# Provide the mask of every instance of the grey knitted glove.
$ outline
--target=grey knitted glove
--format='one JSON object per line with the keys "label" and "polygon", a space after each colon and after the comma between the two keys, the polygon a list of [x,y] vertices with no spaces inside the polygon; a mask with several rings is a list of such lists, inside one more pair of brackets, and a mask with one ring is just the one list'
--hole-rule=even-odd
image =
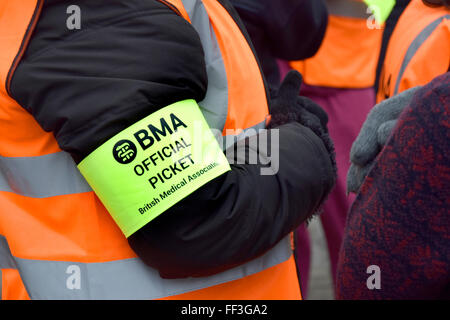
{"label": "grey knitted glove", "polygon": [[365,178],[371,169],[378,154],[386,143],[396,124],[398,118],[402,112],[410,103],[415,93],[421,87],[415,87],[401,93],[389,99],[385,100],[374,107],[368,115],[357,138],[353,144],[350,153],[350,157],[351,165],[347,175],[347,193],[353,192],[357,193]]}

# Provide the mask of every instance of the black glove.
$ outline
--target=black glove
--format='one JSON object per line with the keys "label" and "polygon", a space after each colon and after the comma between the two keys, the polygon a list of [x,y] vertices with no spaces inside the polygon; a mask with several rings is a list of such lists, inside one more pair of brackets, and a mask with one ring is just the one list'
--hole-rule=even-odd
{"label": "black glove", "polygon": [[268,127],[273,128],[289,122],[299,122],[303,124],[304,120],[308,119],[312,120],[310,116],[313,116],[315,123],[318,119],[322,128],[325,132],[328,132],[327,126],[328,120],[328,115],[324,110],[310,99],[299,95],[300,89],[302,82],[302,75],[295,70],[291,70],[286,76],[278,89],[271,92],[272,99],[270,105],[271,121]]}
{"label": "black glove", "polygon": [[320,106],[310,99],[303,96],[299,96],[301,84],[303,79],[301,74],[295,70],[291,70],[286,76],[277,91],[272,92],[272,99],[270,105],[271,120],[268,125],[269,129],[291,122],[297,122],[313,131],[323,142],[330,156],[333,166],[335,172],[337,172],[334,145],[329,136],[327,127],[328,119],[328,115]]}

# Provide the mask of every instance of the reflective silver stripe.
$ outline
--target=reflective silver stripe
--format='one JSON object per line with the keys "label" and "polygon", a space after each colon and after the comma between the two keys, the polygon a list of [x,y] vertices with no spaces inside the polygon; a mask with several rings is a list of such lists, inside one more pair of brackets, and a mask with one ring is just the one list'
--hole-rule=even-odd
{"label": "reflective silver stripe", "polygon": [[6,157],[0,156],[0,191],[11,192],[28,197],[41,198],[92,191],[89,186],[81,175],[70,155],[64,152],[59,152],[35,157]]}
{"label": "reflective silver stripe", "polygon": [[[10,192],[24,196],[35,198],[42,198],[87,192],[93,191],[80,173],[73,160],[69,154],[65,152],[59,152],[43,156],[29,157],[4,157],[0,156],[0,191]],[[254,133],[259,129],[265,128],[265,121],[254,126],[246,129],[240,134],[234,138],[226,137],[222,137],[223,141],[220,145],[227,148],[234,142]]]}
{"label": "reflective silver stripe", "polygon": [[0,236],[0,269],[17,269],[17,268],[16,264],[12,255],[7,241],[5,237],[1,235]]}
{"label": "reflective silver stripe", "polygon": [[19,271],[28,293],[32,299],[156,299],[186,293],[242,278],[259,272],[288,260],[292,254],[290,246],[290,238],[286,237],[271,250],[263,256],[243,265],[219,274],[203,278],[193,278],[170,280],[162,279],[157,271],[146,266],[138,258],[99,263],[84,263],[60,261],[50,261],[15,258]]}
{"label": "reflective silver stripe", "polygon": [[450,13],[441,17],[434,21],[425,28],[420,33],[414,40],[409,47],[406,53],[401,66],[396,82],[394,91],[394,95],[398,94],[400,84],[404,73],[410,62],[413,58],[422,45],[430,36],[439,25],[444,19],[450,19]]}
{"label": "reflective silver stripe", "polygon": [[204,101],[199,102],[202,112],[211,128],[223,130],[227,118],[228,110],[228,85],[225,67],[221,51],[214,31],[211,25],[208,14],[201,0],[183,0],[182,2],[191,21],[191,24],[197,32],[200,38],[205,56],[206,69],[208,77],[208,87]]}
{"label": "reflective silver stripe", "polygon": [[327,6],[329,14],[336,16],[341,16],[348,17],[365,19],[371,15],[367,11],[367,6],[365,3],[352,0],[327,0]]}

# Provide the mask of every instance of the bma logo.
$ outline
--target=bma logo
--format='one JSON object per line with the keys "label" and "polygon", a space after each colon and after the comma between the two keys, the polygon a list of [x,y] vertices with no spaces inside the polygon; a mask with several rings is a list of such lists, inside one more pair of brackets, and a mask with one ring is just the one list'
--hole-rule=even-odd
{"label": "bma logo", "polygon": [[116,161],[122,164],[127,164],[133,161],[135,158],[137,154],[137,149],[133,142],[132,142],[128,140],[119,140],[115,145],[113,149],[113,154]]}

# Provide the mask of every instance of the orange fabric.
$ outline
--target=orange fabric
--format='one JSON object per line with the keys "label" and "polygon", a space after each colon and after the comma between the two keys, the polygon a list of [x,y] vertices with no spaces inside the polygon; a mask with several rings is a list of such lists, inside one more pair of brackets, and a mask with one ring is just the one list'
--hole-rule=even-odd
{"label": "orange fabric", "polygon": [[10,1],[0,0],[0,30],[2,30],[0,37],[1,48],[0,52],[0,129],[0,155],[12,157],[31,156],[42,155],[59,151],[59,148],[52,134],[44,132],[30,114],[28,113],[11,98],[7,95],[5,86],[7,75],[11,67],[12,62],[18,53],[27,28],[37,4],[37,0],[21,0],[20,5],[16,5],[14,1]]}
{"label": "orange fabric", "polygon": [[30,300],[30,299],[21,279],[20,275],[18,271],[14,269],[2,269],[1,272],[2,289],[1,296],[2,300]]}
{"label": "orange fabric", "polygon": [[264,121],[269,112],[263,79],[258,64],[252,51],[241,31],[233,19],[217,0],[203,0],[218,41],[223,57],[228,80],[228,114],[224,130],[236,130],[248,128]]}
{"label": "orange fabric", "polygon": [[[377,103],[394,95],[395,87],[405,56],[409,47],[414,40],[427,26],[440,17],[450,13],[445,7],[431,7],[427,6],[420,0],[412,0],[401,16],[394,31],[390,40],[386,55],[380,80],[379,90],[377,94]],[[408,65],[401,78],[398,93],[419,85],[425,85],[436,77],[448,71],[450,63],[450,20],[446,19],[437,27],[431,35],[420,47]]]}
{"label": "orange fabric", "polygon": [[290,62],[290,66],[302,73],[305,83],[310,85],[331,87],[338,88],[367,88],[374,85],[375,79],[376,66],[381,46],[382,35],[383,29],[369,29],[367,26],[367,21],[364,19],[330,15],[328,25],[322,45],[316,55],[312,58],[300,61],[294,61]]}
{"label": "orange fabric", "polygon": [[81,262],[102,262],[136,257],[122,233],[106,210],[93,192],[84,193],[45,198],[31,198],[14,194],[9,192],[0,192],[1,211],[0,218],[0,233],[7,237],[12,254],[17,257],[27,259],[68,261]]}
{"label": "orange fabric", "polygon": [[[255,125],[265,120],[268,115],[268,107],[263,80],[259,67],[252,51],[237,25],[232,18],[219,2],[214,0],[203,0],[218,41],[223,57],[228,79],[228,114],[224,130],[234,130],[237,134],[242,129]],[[292,299],[302,299],[293,255],[288,261],[257,274],[216,286],[168,298],[167,299]],[[179,1],[168,0],[179,8]]]}
{"label": "orange fabric", "polygon": [[297,278],[295,263],[293,255],[289,260],[278,265],[265,270],[259,273],[245,277],[245,278],[233,281],[200,290],[163,299],[164,300],[256,300],[298,300],[302,299]]}

